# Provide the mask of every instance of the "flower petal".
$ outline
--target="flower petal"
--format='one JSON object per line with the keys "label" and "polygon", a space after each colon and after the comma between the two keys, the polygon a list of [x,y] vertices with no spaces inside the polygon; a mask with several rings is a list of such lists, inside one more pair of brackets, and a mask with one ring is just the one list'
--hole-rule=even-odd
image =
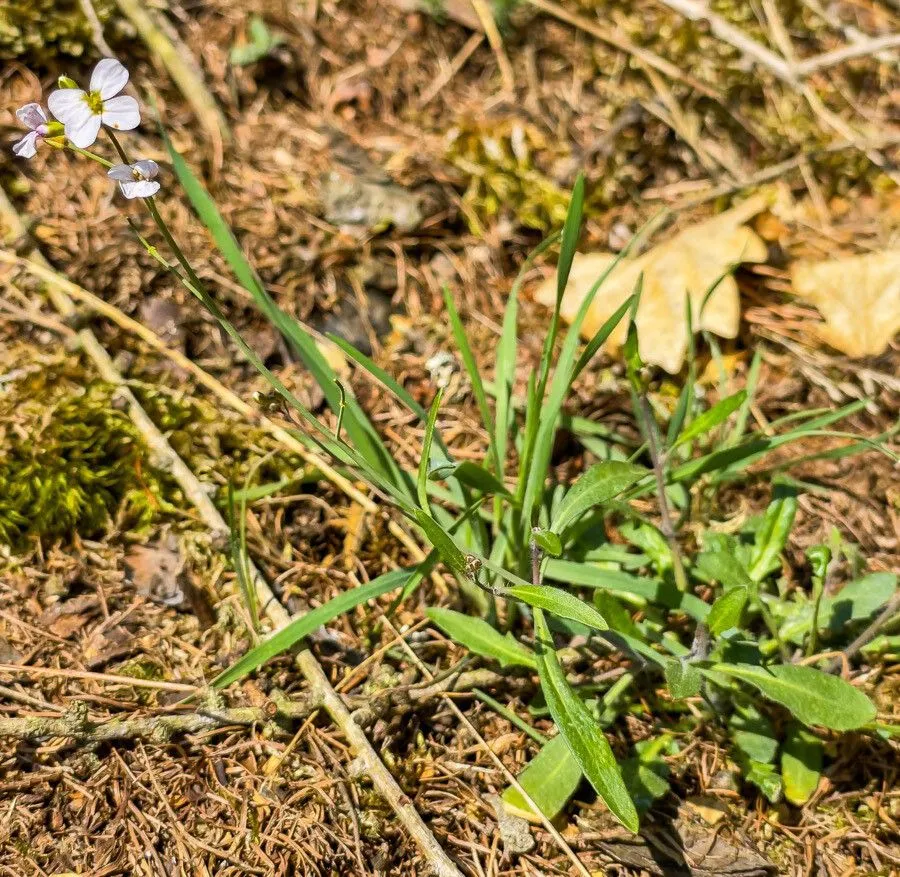
{"label": "flower petal", "polygon": [[121,182],[131,182],[135,181],[132,165],[126,164],[119,164],[111,167],[107,172],[108,178]]}
{"label": "flower petal", "polygon": [[138,171],[144,179],[149,180],[154,179],[158,174],[159,169],[157,163],[152,160],[143,159],[133,163],[132,167]]}
{"label": "flower petal", "polygon": [[22,139],[13,145],[12,149],[15,155],[27,159],[33,157],[36,153],[36,144],[37,140],[40,135],[35,131],[31,131],[25,135]]}
{"label": "flower petal", "polygon": [[86,93],[80,89],[59,89],[51,93],[48,98],[48,107],[51,113],[61,122],[65,125],[73,116],[82,117],[85,112],[91,113],[86,101]]}
{"label": "flower petal", "polygon": [[73,145],[83,149],[89,147],[95,142],[101,126],[101,117],[88,111],[86,114],[74,120],[65,122],[65,135]]}
{"label": "flower petal", "polygon": [[100,92],[101,98],[105,100],[119,93],[125,86],[129,78],[128,70],[117,60],[112,58],[103,58],[96,66],[92,74],[90,82],[90,92]]}
{"label": "flower petal", "polygon": [[15,114],[19,121],[31,130],[35,130],[41,125],[45,124],[48,120],[47,116],[40,104],[32,102],[27,104],[16,110]]}
{"label": "flower petal", "polygon": [[123,182],[120,183],[120,188],[124,196],[129,199],[150,197],[160,190],[160,185],[157,181],[141,180],[143,181]]}
{"label": "flower petal", "polygon": [[135,99],[129,96],[118,96],[103,102],[102,123],[116,130],[132,130],[140,125],[140,115],[138,103]]}

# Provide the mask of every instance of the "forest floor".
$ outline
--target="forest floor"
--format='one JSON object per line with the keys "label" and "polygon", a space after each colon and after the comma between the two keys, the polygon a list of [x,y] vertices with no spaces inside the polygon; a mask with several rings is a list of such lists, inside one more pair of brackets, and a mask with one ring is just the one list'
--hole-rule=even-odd
{"label": "forest floor", "polygon": [[[788,294],[791,262],[896,248],[900,224],[900,48],[869,52],[809,76],[805,92],[660,2],[524,2],[513,9],[499,56],[465,3],[438,17],[375,0],[301,2],[171,2],[166,13],[224,114],[232,142],[218,142],[123,18],[106,22],[105,36],[140,90],[152,89],[174,144],[205,181],[268,289],[282,307],[317,330],[342,335],[367,350],[427,408],[438,381],[449,384],[441,421],[458,457],[480,459],[487,448],[470,387],[456,357],[440,290],[449,284],[489,379],[506,298],[526,254],[564,219],[569,190],[580,170],[589,182],[584,249],[612,249],[665,207],[673,210],[662,240],[759,189],[777,205],[754,220],[770,258],[738,270],[742,307],[739,337],[720,341],[724,376],[702,341],[699,368],[708,398],[742,387],[754,351],[764,350],[753,417],[760,426],[800,410],[870,400],[840,428],[870,437],[894,427],[900,410],[900,346],[860,360],[821,344],[818,311]],[[73,703],[86,705],[91,719],[176,714],[187,689],[209,679],[249,648],[246,616],[224,548],[131,425],[119,398],[78,345],[78,330],[89,325],[151,418],[224,511],[227,485],[285,483],[249,505],[249,552],[289,613],[301,612],[415,558],[368,512],[179,365],[109,318],[55,311],[35,277],[6,264],[0,300],[0,486],[6,497],[43,483],[33,520],[19,520],[0,495],[0,717],[71,718]],[[314,713],[284,734],[265,724],[216,727],[167,739],[83,744],[70,737],[0,742],[0,868],[6,874],[426,874],[422,853],[358,769],[347,741],[324,714]],[[671,758],[672,791],[649,812],[639,838],[628,836],[584,787],[559,823],[563,838],[593,873],[854,875],[900,873],[900,795],[896,744],[860,734],[829,742],[829,767],[812,799],[803,808],[771,803],[752,785],[732,782],[717,726],[700,723]],[[191,296],[145,252],[122,215],[149,234],[144,215],[86,163],[45,148],[26,166],[3,151],[2,186],[28,227],[3,252],[45,257],[56,271],[143,324],[248,402],[267,389]],[[475,739],[440,695],[395,708],[366,726],[366,734],[443,848],[472,877],[574,873],[563,848],[538,824],[530,851],[512,854],[491,800],[508,785],[495,757],[515,775],[538,748],[525,733],[465,691],[452,696],[486,742]],[[336,619],[311,645],[331,684],[357,706],[393,685],[414,686],[425,679],[403,650],[399,632],[438,677],[465,653],[426,625],[426,605],[461,606],[454,580],[434,578],[391,615],[391,594]],[[871,455],[805,462],[790,475],[808,485],[785,557],[785,576],[804,582],[806,550],[837,528],[871,572],[900,570],[900,478],[890,459]],[[713,8],[770,52],[810,58],[848,43],[854,32],[897,33],[900,13],[890,2],[723,3]],[[230,316],[271,368],[315,410],[322,395],[236,283],[177,189],[148,110],[134,150],[161,161],[164,214]],[[635,437],[621,363],[605,355],[580,378],[570,411]],[[415,470],[424,429],[361,372],[347,369],[345,378],[400,460]],[[89,45],[85,57],[9,63],[0,81],[3,120],[65,73],[83,80],[101,51]],[[293,698],[307,688],[287,655],[224,694],[227,706],[261,706],[275,688]],[[531,272],[523,297],[519,393],[539,357],[549,312],[531,296],[550,263]],[[886,657],[854,664],[886,720],[898,721],[899,664]],[[766,508],[771,485],[750,477],[709,512],[723,527]],[[242,67],[228,62],[231,46],[246,44],[251,13],[282,39],[262,61]],[[641,741],[661,720],[646,711],[627,716],[609,732]],[[490,693],[524,716],[531,681],[500,682]],[[673,403],[680,381],[660,370],[652,392],[661,410]],[[578,471],[586,452],[573,440],[556,451],[560,471]],[[797,458],[835,445],[834,439],[814,438],[788,452]],[[590,669],[616,674],[626,660],[613,654]]]}

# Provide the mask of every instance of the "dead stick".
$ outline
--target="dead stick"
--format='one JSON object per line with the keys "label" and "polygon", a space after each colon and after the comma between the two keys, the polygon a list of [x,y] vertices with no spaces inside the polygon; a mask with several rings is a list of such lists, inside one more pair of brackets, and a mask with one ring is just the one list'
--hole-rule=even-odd
{"label": "dead stick", "polygon": [[706,21],[714,36],[738,50],[741,54],[759,64],[785,83],[796,86],[798,81],[797,72],[786,60],[763,45],[754,40],[741,30],[713,11],[701,0],[658,0],[690,21]]}
{"label": "dead stick", "polygon": [[304,718],[319,707],[314,695],[308,694],[296,700],[272,700],[262,707],[247,707],[200,710],[185,714],[116,718],[97,723],[89,721],[86,706],[81,702],[57,719],[34,716],[0,719],[0,737],[34,740],[53,738],[68,738],[92,743],[141,739],[163,744],[177,735],[198,733],[224,727],[262,725],[279,718],[295,720]]}
{"label": "dead stick", "polygon": [[796,73],[801,76],[807,76],[825,69],[856,58],[872,55],[900,47],[900,34],[894,33],[876,37],[865,38],[838,49],[820,54],[811,58],[798,62],[795,67]]}

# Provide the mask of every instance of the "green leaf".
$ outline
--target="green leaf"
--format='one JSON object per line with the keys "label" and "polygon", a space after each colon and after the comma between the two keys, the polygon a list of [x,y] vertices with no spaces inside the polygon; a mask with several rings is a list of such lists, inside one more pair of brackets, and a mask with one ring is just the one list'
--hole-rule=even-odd
{"label": "green leaf", "polygon": [[272,35],[261,16],[253,15],[250,20],[248,28],[249,41],[243,45],[236,45],[232,47],[229,56],[230,63],[235,66],[247,66],[260,60],[270,53],[272,49],[282,43],[285,39],[279,34]]}
{"label": "green leaf", "polygon": [[746,570],[738,559],[725,551],[704,551],[697,557],[696,566],[708,579],[718,581],[728,590],[736,588],[752,589],[754,584]]}
{"label": "green leaf", "polygon": [[675,447],[690,441],[710,431],[722,423],[733,413],[739,409],[746,399],[746,390],[742,390],[732,395],[724,398],[700,415],[685,428],[678,437],[675,443]]}
{"label": "green leaf", "polygon": [[635,746],[637,755],[622,762],[622,772],[624,781],[639,812],[643,813],[651,807],[654,801],[665,795],[669,789],[669,767],[660,755],[671,746],[672,740],[667,734],[653,739],[642,741]]}
{"label": "green leaf", "polygon": [[789,728],[783,745],[781,757],[781,770],[785,797],[790,803],[800,806],[806,803],[816,790],[820,779],[823,760],[823,743],[814,735],[801,725],[794,723]]}
{"label": "green leaf", "polygon": [[567,284],[573,262],[580,233],[584,201],[585,187],[583,174],[579,174],[574,186],[562,234],[559,260],[557,268],[557,308],[562,300]]}
{"label": "green leaf", "polygon": [[466,576],[466,556],[458,547],[453,539],[428,513],[420,509],[412,509],[411,515],[439,554],[444,563],[457,575]]}
{"label": "green leaf", "polygon": [[757,761],[763,764],[769,764],[775,760],[775,756],[778,751],[778,743],[772,723],[754,705],[737,705],[728,723],[734,743],[743,755],[751,761]]}
{"label": "green leaf", "polygon": [[503,635],[483,619],[474,617],[449,609],[437,607],[431,607],[426,610],[426,615],[450,638],[478,655],[495,659],[504,667],[511,666],[521,666],[533,669],[537,666],[534,654],[510,635]]}
{"label": "green leaf", "polygon": [[744,770],[747,781],[757,786],[760,790],[771,803],[776,803],[781,799],[783,787],[781,777],[773,765],[752,760],[744,764]]}
{"label": "green leaf", "polygon": [[535,543],[541,548],[544,553],[553,557],[559,557],[562,553],[562,544],[558,535],[552,531],[541,528],[534,528],[532,531],[532,537]]}
{"label": "green leaf", "polygon": [[506,592],[507,595],[535,607],[539,607],[563,618],[578,622],[597,630],[608,630],[609,626],[601,614],[593,607],[567,591],[546,585],[523,585],[509,588]]}
{"label": "green leaf", "polygon": [[[819,630],[841,631],[848,624],[869,618],[890,600],[897,588],[898,578],[894,573],[879,572],[865,576],[846,585],[838,593],[822,600],[819,613]],[[811,627],[813,610],[812,604],[807,604],[794,613],[781,629],[781,635],[784,640],[800,644]]]}
{"label": "green leaf", "polygon": [[749,590],[744,587],[736,587],[720,596],[713,604],[707,619],[707,624],[711,633],[717,636],[729,629],[739,627],[742,614],[749,597]]}
{"label": "green leaf", "polygon": [[607,591],[599,589],[594,592],[593,602],[596,608],[608,623],[611,630],[625,635],[634,639],[641,639],[643,635],[626,607],[615,597]]}
{"label": "green leaf", "polygon": [[674,585],[653,578],[637,576],[616,570],[605,569],[595,564],[555,559],[548,559],[544,571],[545,577],[563,583],[607,590],[615,593],[632,595],[642,600],[674,610],[682,611],[698,621],[706,621],[711,607],[693,594],[680,592]]}
{"label": "green leaf", "polygon": [[866,695],[841,678],[827,674],[811,667],[791,665],[777,665],[763,667],[747,664],[716,663],[711,670],[745,681],[754,686],[768,698],[785,706],[798,719],[805,724],[818,725],[838,731],[844,731],[858,728],[873,720],[876,715],[875,707]]}
{"label": "green leaf", "polygon": [[[761,582],[766,576],[780,568],[779,556],[788,542],[798,506],[797,496],[790,494],[778,496],[769,505],[764,516],[763,525],[756,534],[754,558],[749,571],[750,578],[755,582]],[[776,484],[776,491],[783,490]]]}
{"label": "green leaf", "polygon": [[509,492],[493,473],[472,461],[464,461],[436,471],[432,470],[430,477],[437,475],[442,479],[456,478],[460,483],[486,494],[509,496]]}
{"label": "green leaf", "polygon": [[749,704],[737,706],[729,721],[732,738],[736,746],[746,759],[760,763],[774,763],[778,748],[778,742],[773,725],[768,718],[754,706]]}
{"label": "green leaf", "polygon": [[430,515],[430,507],[427,494],[427,484],[429,468],[431,460],[431,451],[436,422],[444,389],[440,388],[433,401],[427,418],[417,480],[417,497],[422,511]]}
{"label": "green leaf", "polygon": [[680,699],[697,696],[700,692],[702,683],[702,675],[697,667],[687,661],[678,659],[671,659],[666,662],[665,669],[665,675],[668,687],[673,698]]}
{"label": "green leaf", "polygon": [[[540,498],[550,460],[554,438],[563,403],[571,386],[575,356],[579,340],[579,332],[588,309],[600,285],[617,263],[618,258],[592,286],[571,323],[560,353],[547,398],[544,403],[541,385],[537,386],[537,399],[540,409],[536,417],[534,445],[523,459],[524,470],[519,471],[524,477],[524,491],[522,497],[523,521],[530,530],[534,509]],[[610,335],[631,305],[633,298],[629,298],[605,323],[597,335],[604,341]]]}
{"label": "green leaf", "polygon": [[552,716],[582,771],[611,811],[625,827],[636,833],[639,827],[638,815],[626,788],[614,756],[604,733],[585,705],[569,686],[552,644],[551,636],[541,609],[536,609],[534,614],[538,669],[543,693]]}
{"label": "green leaf", "polygon": [[[552,820],[558,816],[581,782],[582,776],[581,768],[562,735],[558,734],[546,743],[516,779],[547,819]],[[502,795],[503,802],[512,813],[528,820],[535,821],[537,816],[516,787],[508,787]]]}
{"label": "green leaf", "polygon": [[484,428],[489,438],[491,456],[494,462],[495,470],[499,476],[502,472],[502,462],[499,458],[494,440],[494,421],[489,407],[480,369],[461,321],[449,288],[445,285],[443,289],[444,300],[446,305],[454,338],[470,380]]}
{"label": "green leaf", "polygon": [[392,571],[376,578],[370,582],[338,595],[322,605],[293,620],[283,628],[270,636],[217,676],[210,684],[216,688],[223,688],[247,675],[275,656],[289,649],[327,622],[369,600],[401,587],[415,574],[415,570],[403,569]]}
{"label": "green leaf", "polygon": [[608,502],[648,475],[648,470],[643,467],[621,461],[606,461],[592,465],[572,486],[559,505],[550,528],[558,534],[563,535],[568,527],[577,521],[583,514],[597,506]]}

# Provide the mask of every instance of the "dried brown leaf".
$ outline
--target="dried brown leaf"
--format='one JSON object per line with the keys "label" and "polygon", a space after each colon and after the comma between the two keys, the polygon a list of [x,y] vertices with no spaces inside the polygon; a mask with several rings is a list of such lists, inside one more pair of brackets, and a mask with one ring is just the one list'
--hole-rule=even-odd
{"label": "dried brown leaf", "polygon": [[818,333],[829,345],[851,357],[877,355],[885,351],[896,333],[900,330],[900,250],[891,250],[821,262],[799,262],[792,268],[792,283],[795,294],[816,306],[826,320],[818,329]]}

